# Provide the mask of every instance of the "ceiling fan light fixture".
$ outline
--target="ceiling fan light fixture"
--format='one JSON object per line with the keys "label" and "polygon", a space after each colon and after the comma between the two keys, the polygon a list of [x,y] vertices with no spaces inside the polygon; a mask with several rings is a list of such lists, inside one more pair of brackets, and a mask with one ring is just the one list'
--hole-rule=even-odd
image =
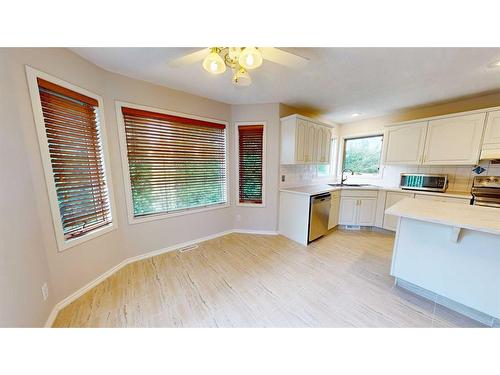
{"label": "ceiling fan light fixture", "polygon": [[212,74],[220,74],[225,72],[226,70],[226,65],[224,61],[219,54],[217,48],[212,48],[212,49],[209,55],[205,57],[204,61],[203,62],[203,68],[208,72]]}
{"label": "ceiling fan light fixture", "polygon": [[232,82],[237,86],[248,86],[250,85],[252,81],[250,76],[246,70],[245,68],[241,67],[237,69],[236,69],[234,73],[232,78]]}
{"label": "ceiling fan light fixture", "polygon": [[239,57],[241,53],[241,47],[229,47],[228,49],[228,53],[230,60],[234,61],[238,61]]}
{"label": "ceiling fan light fixture", "polygon": [[261,52],[257,48],[253,47],[245,47],[239,56],[239,60],[238,61],[240,66],[246,69],[253,69],[257,68],[262,65],[263,59]]}

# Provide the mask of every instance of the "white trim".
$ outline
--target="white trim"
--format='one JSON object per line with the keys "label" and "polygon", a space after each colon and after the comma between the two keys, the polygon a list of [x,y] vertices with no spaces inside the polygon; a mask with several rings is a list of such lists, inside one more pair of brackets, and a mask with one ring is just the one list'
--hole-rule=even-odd
{"label": "white trim", "polygon": [[[121,162],[127,209],[128,224],[135,224],[166,219],[179,216],[192,214],[230,207],[229,182],[229,177],[228,130],[229,122],[222,120],[203,117],[177,112],[167,110],[128,102],[119,101],[115,101],[115,105],[118,129]],[[189,118],[199,120],[208,121],[225,125],[225,131],[226,145],[225,149],[226,173],[226,202],[197,208],[186,209],[168,213],[162,213],[138,218],[134,217],[132,194],[128,159],[127,154],[127,146],[124,121],[121,108],[125,107],[153,112]]]}
{"label": "white trim", "polygon": [[173,245],[161,249],[155,250],[139,255],[127,258],[122,261],[110,269],[106,271],[85,285],[62,300],[55,304],[45,324],[45,328],[50,328],[53,324],[60,310],[61,310],[112,275],[127,265],[138,261],[146,259],[182,248],[224,236],[233,233],[266,235],[278,235],[278,232],[274,231],[247,230],[243,229],[231,229],[196,239]]}
{"label": "white trim", "polygon": [[[244,207],[265,208],[266,206],[266,180],[267,176],[266,171],[266,154],[267,144],[266,146],[267,139],[266,135],[267,131],[267,121],[237,121],[234,123],[235,127],[235,139],[236,179],[236,193],[235,191],[236,199],[236,206]],[[263,125],[263,146],[262,169],[262,203],[259,204],[255,203],[240,203],[239,200],[239,126],[251,126],[253,125]]]}
{"label": "white trim", "polygon": [[[51,211],[54,230],[55,235],[58,246],[58,251],[63,251],[82,243],[107,233],[117,228],[118,224],[115,215],[116,210],[115,205],[108,147],[102,97],[92,92],[26,65],[25,67],[32,106],[40,150]],[[71,90],[82,94],[97,100],[98,102],[100,139],[102,148],[103,166],[108,192],[108,197],[110,204],[111,223],[106,226],[90,232],[78,238],[67,240],[64,237],[63,227],[60,214],[54,178],[43,114],[39,93],[37,78],[41,78]]]}

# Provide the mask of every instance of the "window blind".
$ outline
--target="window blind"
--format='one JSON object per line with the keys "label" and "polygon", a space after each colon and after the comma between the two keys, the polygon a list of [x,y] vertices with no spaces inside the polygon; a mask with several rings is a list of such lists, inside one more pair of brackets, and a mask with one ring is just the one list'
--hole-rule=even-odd
{"label": "window blind", "polygon": [[246,125],[242,126],[238,126],[239,158],[239,203],[247,203],[262,204],[263,161],[263,137],[264,125]]}
{"label": "window blind", "polygon": [[125,107],[121,107],[124,120],[134,217],[140,217],[227,203],[226,182],[226,130],[223,124]]}
{"label": "window blind", "polygon": [[38,78],[38,86],[46,132],[55,186],[64,236],[66,240],[76,238],[111,223],[112,219],[106,182],[99,127],[98,102],[94,99],[42,79]]}

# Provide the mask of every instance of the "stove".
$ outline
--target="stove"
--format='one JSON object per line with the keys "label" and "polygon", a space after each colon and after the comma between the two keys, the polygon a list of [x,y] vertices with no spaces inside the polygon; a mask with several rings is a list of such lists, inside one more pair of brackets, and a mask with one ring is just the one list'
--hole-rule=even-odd
{"label": "stove", "polygon": [[479,206],[493,207],[500,208],[500,176],[478,176],[474,178],[472,188],[473,204]]}

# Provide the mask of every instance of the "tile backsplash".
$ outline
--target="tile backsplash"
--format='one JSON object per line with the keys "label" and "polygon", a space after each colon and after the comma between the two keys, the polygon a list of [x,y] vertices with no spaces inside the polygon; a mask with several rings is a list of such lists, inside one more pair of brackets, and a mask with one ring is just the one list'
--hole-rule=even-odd
{"label": "tile backsplash", "polygon": [[[382,167],[381,178],[352,176],[348,176],[347,183],[367,183],[381,186],[394,187],[399,186],[400,173],[414,173],[447,174],[449,181],[448,191],[466,192],[470,191],[473,178],[478,175],[471,170],[475,167],[471,166],[419,166],[388,165]],[[285,177],[285,181],[280,183],[280,187],[287,187],[304,185],[329,181],[334,181],[336,178],[327,178],[319,176],[316,165],[280,165],[280,175]],[[479,164],[487,170],[480,175],[493,175],[500,176],[500,164],[493,164],[487,161]]]}

